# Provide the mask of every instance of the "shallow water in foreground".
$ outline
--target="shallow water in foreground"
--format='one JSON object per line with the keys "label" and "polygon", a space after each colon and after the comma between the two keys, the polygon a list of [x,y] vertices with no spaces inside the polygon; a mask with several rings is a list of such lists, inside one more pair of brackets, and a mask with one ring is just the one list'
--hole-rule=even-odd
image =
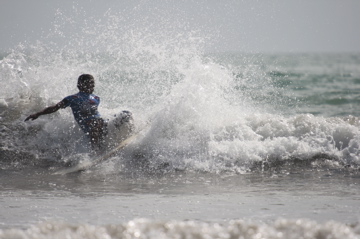
{"label": "shallow water in foreground", "polygon": [[12,228],[17,227],[24,228],[43,221],[64,222],[76,224],[80,222],[93,225],[119,224],[128,222],[136,218],[146,218],[152,220],[165,222],[169,220],[220,223],[224,223],[234,220],[240,220],[270,223],[280,218],[287,219],[297,219],[304,218],[323,223],[333,219],[348,224],[356,223],[359,219],[360,215],[359,207],[360,203],[360,175],[349,170],[347,172],[317,168],[311,170],[297,169],[292,169],[286,172],[263,172],[239,175],[217,175],[205,173],[173,172],[166,172],[160,173],[136,171],[128,174],[119,174],[112,172],[109,168],[114,166],[114,162],[109,162],[92,170],[63,176],[49,174],[49,170],[22,170],[10,172],[1,171],[1,181],[7,183],[1,185],[2,205],[0,220],[3,228]]}

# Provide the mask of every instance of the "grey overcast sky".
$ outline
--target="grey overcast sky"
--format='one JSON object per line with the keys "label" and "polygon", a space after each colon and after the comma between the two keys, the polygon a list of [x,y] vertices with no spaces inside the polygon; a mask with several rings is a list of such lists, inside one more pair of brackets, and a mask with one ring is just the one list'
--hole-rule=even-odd
{"label": "grey overcast sky", "polygon": [[[54,28],[54,20],[57,12],[61,12],[70,16],[80,10],[85,17],[100,18],[108,11],[125,16],[122,24],[127,24],[144,19],[142,23],[147,22],[156,28],[156,21],[166,21],[170,24],[186,26],[183,30],[200,29],[212,34],[211,41],[205,44],[208,51],[239,51],[262,52],[360,52],[360,0],[221,0],[79,0],[75,1],[63,0],[0,0],[0,31],[1,35],[0,50],[7,51],[21,42],[32,42],[40,39]],[[77,24],[76,20],[72,24]]]}

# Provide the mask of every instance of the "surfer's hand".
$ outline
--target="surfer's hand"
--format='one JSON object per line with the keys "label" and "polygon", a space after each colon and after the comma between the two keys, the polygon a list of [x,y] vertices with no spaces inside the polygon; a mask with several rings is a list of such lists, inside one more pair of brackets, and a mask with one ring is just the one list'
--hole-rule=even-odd
{"label": "surfer's hand", "polygon": [[40,116],[37,114],[33,114],[29,116],[24,120],[26,121],[30,120],[28,119],[34,120],[38,118]]}

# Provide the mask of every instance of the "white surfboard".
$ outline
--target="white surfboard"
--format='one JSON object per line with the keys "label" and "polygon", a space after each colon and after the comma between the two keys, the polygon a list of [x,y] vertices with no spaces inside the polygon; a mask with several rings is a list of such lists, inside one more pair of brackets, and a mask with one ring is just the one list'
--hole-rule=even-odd
{"label": "white surfboard", "polygon": [[125,147],[135,139],[139,134],[139,133],[132,135],[126,139],[124,140],[117,146],[110,151],[106,152],[92,160],[89,160],[83,161],[72,167],[60,170],[55,172],[54,174],[62,175],[83,171],[90,168],[95,165],[108,159],[115,154]]}

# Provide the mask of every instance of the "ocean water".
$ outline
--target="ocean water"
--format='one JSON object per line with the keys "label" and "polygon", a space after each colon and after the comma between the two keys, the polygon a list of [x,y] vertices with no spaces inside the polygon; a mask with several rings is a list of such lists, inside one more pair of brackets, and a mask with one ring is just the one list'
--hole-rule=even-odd
{"label": "ocean water", "polygon": [[[58,44],[57,39],[66,36],[60,25],[56,25],[53,35],[42,38],[36,43],[24,43],[1,55],[0,142],[0,238],[360,238],[360,123],[359,119],[360,83],[360,53],[309,53],[255,54],[235,52],[219,53],[206,53],[203,47],[204,39],[195,32],[180,35],[175,31],[152,32],[141,29],[119,29],[118,19],[109,17],[107,22],[83,28],[78,35],[71,35],[65,45]],[[82,73],[94,74],[96,82],[95,94],[101,97],[100,112],[105,119],[123,110],[129,110],[133,113],[135,126],[140,132],[136,140],[110,159],[86,171],[65,175],[55,175],[56,171],[82,160],[91,160],[84,138],[73,118],[70,109],[65,109],[30,122],[23,122],[27,116],[59,101],[66,96],[77,92],[76,79]]]}

